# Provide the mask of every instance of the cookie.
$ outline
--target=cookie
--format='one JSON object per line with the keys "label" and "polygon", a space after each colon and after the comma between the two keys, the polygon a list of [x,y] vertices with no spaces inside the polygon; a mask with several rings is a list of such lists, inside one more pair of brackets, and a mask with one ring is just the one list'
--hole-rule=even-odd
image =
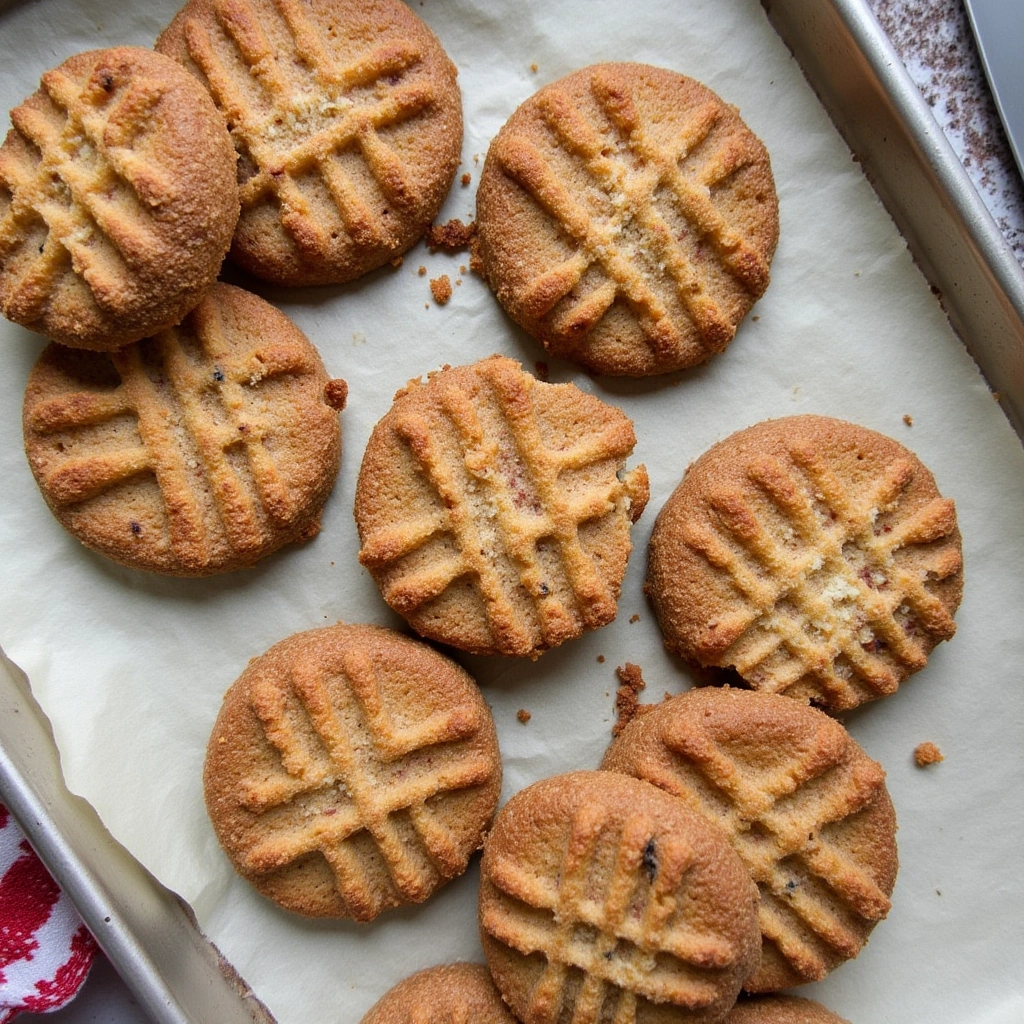
{"label": "cookie", "polygon": [[789,996],[765,996],[740,1001],[724,1020],[724,1024],[851,1024],[846,1019],[840,1017],[819,1004],[807,999]]}
{"label": "cookie", "polygon": [[374,430],[364,456],[356,491],[355,516],[362,544],[359,559],[377,581],[388,604],[424,636],[473,653],[533,656],[613,620],[630,547],[629,530],[646,505],[649,484],[643,466],[626,473],[624,463],[636,443],[632,425],[623,413],[570,385],[541,384],[511,359],[495,356],[468,366],[444,369],[409,383]]}
{"label": "cookie", "polygon": [[651,784],[607,772],[577,772],[540,781],[515,795],[501,811],[488,838],[481,867],[480,922],[482,943],[495,983],[517,1018],[526,1024],[554,1024],[571,1019],[576,1024],[592,1024],[613,1020],[619,1024],[671,1024],[720,1021],[734,1002],[743,981],[756,966],[760,944],[756,919],[756,891],[743,865],[715,826]]}
{"label": "cookie", "polygon": [[180,61],[204,82],[227,121],[239,155],[238,176],[242,211],[231,252],[232,259],[252,275],[283,285],[316,285],[349,281],[398,257],[421,237],[447,195],[460,159],[463,115],[455,68],[428,27],[397,0],[321,0],[304,4],[266,0],[190,0],[158,39],[157,49]]}
{"label": "cookie", "polygon": [[501,766],[493,720],[475,683],[462,668],[423,644],[381,627],[338,625],[290,636],[253,661],[227,692],[208,746],[204,772],[205,803],[218,838],[236,870],[262,894],[287,909],[304,915],[369,921],[386,909],[426,900],[441,884],[463,873],[495,810],[501,786]]}
{"label": "cookie", "polygon": [[698,82],[672,71],[631,62],[588,66],[542,89],[518,108],[490,145],[478,190],[475,262],[512,318],[551,352],[602,374],[645,376],[693,366],[726,348],[743,317],[769,284],[769,267],[778,239],[778,205],[768,154],[734,108]]}
{"label": "cookie", "polygon": [[264,300],[233,286],[215,284],[182,324],[113,353],[84,352],[50,345],[29,374],[22,421],[28,460],[45,499],[58,520],[87,546],[127,566],[178,576],[202,576],[248,566],[287,543],[316,535],[323,507],[337,476],[341,446],[339,416],[347,390],[343,380],[330,380],[314,347],[291,321]]}
{"label": "cookie", "polygon": [[456,963],[423,970],[402,981],[383,996],[362,1019],[361,1024],[517,1024],[503,1003],[486,968],[480,964]]}
{"label": "cookie", "polygon": [[770,992],[818,979],[860,952],[875,924],[887,915],[897,870],[896,823],[882,768],[865,754],[839,723],[821,711],[779,695],[732,689],[702,688],[667,700],[634,719],[611,745],[601,768],[623,772],[654,784],[721,826],[761,891],[759,913],[763,942],[761,967],[743,986],[751,992]]}
{"label": "cookie", "polygon": [[218,275],[239,215],[234,152],[222,119],[205,91],[173,61],[142,48],[117,48],[77,54],[43,76],[40,90],[11,112],[13,126],[0,149],[0,309],[7,318],[68,346],[109,352],[180,322]]}
{"label": "cookie", "polygon": [[953,501],[941,498],[932,476],[915,455],[890,438],[851,423],[812,415],[766,421],[727,437],[696,461],[658,515],[651,539],[647,588],[669,649],[701,665],[735,669],[751,687],[812,701],[832,709],[846,709],[894,692],[906,677],[923,667],[936,643],[953,637],[962,588],[961,544]]}

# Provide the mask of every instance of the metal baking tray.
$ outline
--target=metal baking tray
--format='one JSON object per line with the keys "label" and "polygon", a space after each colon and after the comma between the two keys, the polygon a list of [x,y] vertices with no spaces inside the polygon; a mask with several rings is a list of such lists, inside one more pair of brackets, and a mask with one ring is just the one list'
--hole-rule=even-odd
{"label": "metal baking tray", "polygon": [[[761,0],[769,19],[793,54],[897,224],[955,328],[986,377],[1018,435],[1024,438],[1024,273],[864,0]],[[148,874],[107,832],[90,806],[67,791],[50,729],[22,674],[0,652],[0,799],[10,808],[51,872],[74,900],[91,930],[149,1017],[160,1024],[272,1022],[272,1016],[197,930],[189,908]],[[0,12],[14,5],[10,0],[0,0]]]}

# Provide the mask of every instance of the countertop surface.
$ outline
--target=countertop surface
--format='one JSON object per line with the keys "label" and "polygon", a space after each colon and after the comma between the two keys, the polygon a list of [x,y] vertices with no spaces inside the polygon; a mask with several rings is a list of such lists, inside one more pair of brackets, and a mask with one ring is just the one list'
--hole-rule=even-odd
{"label": "countertop surface", "polygon": [[[982,68],[962,0],[867,0],[931,109],[1018,260],[1024,265],[1024,187],[1005,137]],[[134,1024],[146,1018],[108,962],[98,962],[77,1000],[61,1011],[43,1016],[31,1014],[19,1016],[19,1024],[37,1021],[49,1024]]]}

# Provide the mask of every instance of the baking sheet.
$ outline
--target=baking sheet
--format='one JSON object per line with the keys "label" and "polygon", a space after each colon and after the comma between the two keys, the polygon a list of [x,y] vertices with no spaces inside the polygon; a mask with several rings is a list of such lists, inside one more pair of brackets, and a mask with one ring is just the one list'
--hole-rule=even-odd
{"label": "baking sheet", "polygon": [[[201,581],[164,580],[123,569],[82,548],[62,531],[45,508],[21,455],[20,404],[24,381],[43,343],[14,325],[0,323],[0,470],[2,477],[0,644],[29,673],[35,695],[52,720],[69,786],[92,802],[109,829],[162,881],[190,901],[203,927],[283,1023],[356,1018],[391,984],[419,967],[456,958],[481,959],[475,927],[475,869],[422,906],[387,915],[371,926],[297,920],[265,903],[230,872],[205,818],[200,786],[201,756],[223,692],[249,659],[289,633],[340,619],[398,625],[359,564],[351,508],[359,460],[369,432],[403,382],[443,363],[462,363],[500,350],[622,406],[634,420],[652,486],[615,624],[533,662],[462,657],[494,708],[505,765],[504,797],[546,774],[597,764],[610,737],[616,664],[641,664],[651,700],[692,685],[687,669],[665,653],[642,588],[645,549],[655,515],[691,459],[723,436],[763,418],[810,411],[840,416],[890,434],[918,452],[957,504],[965,542],[966,586],[956,637],[893,697],[846,717],[855,738],[886,767],[900,822],[901,869],[890,914],[859,958],[805,991],[853,1021],[1018,1022],[1024,1018],[1024,991],[1017,967],[1024,945],[1024,843],[1024,643],[1018,626],[1024,602],[1024,452],[916,269],[896,232],[755,0],[530,3],[427,0],[412,7],[432,25],[460,69],[467,126],[463,155],[471,186],[455,185],[442,216],[468,216],[487,143],[517,104],[542,85],[586,63],[620,59],[648,61],[692,74],[736,105],[770,150],[780,196],[782,231],[770,288],[727,351],[703,368],[647,382],[594,380],[545,355],[509,323],[479,278],[462,271],[469,254],[429,254],[419,245],[404,261],[353,286],[296,292],[257,288],[292,316],[320,348],[330,372],[350,381],[343,468],[319,537],[305,548],[280,552],[249,572]],[[173,2],[131,7],[93,0],[48,0],[15,8],[0,19],[0,104],[8,109],[35,88],[40,73],[76,50],[122,42],[149,44],[174,12]],[[947,760],[927,771],[913,768],[911,751],[923,739],[937,742]],[[443,273],[460,282],[448,306],[434,305],[426,282]],[[520,707],[533,713],[526,726],[515,719]]]}

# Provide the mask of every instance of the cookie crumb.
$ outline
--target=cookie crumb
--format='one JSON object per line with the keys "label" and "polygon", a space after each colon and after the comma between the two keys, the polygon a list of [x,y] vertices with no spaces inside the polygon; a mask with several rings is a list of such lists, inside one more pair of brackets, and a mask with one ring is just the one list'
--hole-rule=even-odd
{"label": "cookie crumb", "polygon": [[461,175],[460,181],[462,186],[464,187],[468,186],[471,182],[471,175],[467,172]]}
{"label": "cookie crumb", "polygon": [[616,692],[615,705],[618,718],[612,729],[612,734],[617,737],[628,724],[640,712],[639,693],[645,686],[640,667],[634,664],[627,662],[624,666],[616,667],[616,674],[621,684]]}
{"label": "cookie crumb", "polygon": [[464,275],[467,273],[467,269],[466,265],[462,264],[459,266],[459,270],[460,274]]}
{"label": "cookie crumb", "polygon": [[531,72],[536,73],[537,73],[538,69],[538,64],[536,63],[531,63],[530,68]]}
{"label": "cookie crumb", "polygon": [[919,767],[923,767],[943,761],[944,757],[938,747],[933,742],[923,742],[916,747],[913,754],[915,763]]}
{"label": "cookie crumb", "polygon": [[417,272],[420,277],[425,276],[427,272],[427,268],[423,265],[418,268]]}
{"label": "cookie crumb", "polygon": [[346,381],[339,378],[329,380],[324,389],[324,397],[327,404],[335,410],[340,411],[344,409],[348,395],[348,386]]}
{"label": "cookie crumb", "polygon": [[468,247],[476,233],[477,227],[475,221],[465,224],[457,217],[444,224],[433,224],[428,228],[425,238],[428,249],[432,252],[439,251],[454,252]]}
{"label": "cookie crumb", "polygon": [[909,414],[905,414],[902,418],[905,425],[909,427],[913,426],[913,417]]}
{"label": "cookie crumb", "polygon": [[546,382],[549,378],[549,366],[547,362],[543,361],[535,361],[535,372],[538,379]]}
{"label": "cookie crumb", "polygon": [[444,306],[450,299],[453,291],[450,279],[447,275],[443,275],[438,278],[430,280],[430,289],[436,304]]}
{"label": "cookie crumb", "polygon": [[605,661],[605,657],[603,654],[599,654],[596,659],[598,663],[602,663],[602,665]]}
{"label": "cookie crumb", "polygon": [[395,268],[401,267],[404,261],[404,256],[400,255],[394,258],[390,261],[390,265]]}
{"label": "cookie crumb", "polygon": [[532,716],[528,710],[524,709],[519,709],[516,717],[520,723],[525,724],[529,722]]}
{"label": "cookie crumb", "polygon": [[629,621],[630,625],[640,621],[640,614],[635,614],[630,617]]}

